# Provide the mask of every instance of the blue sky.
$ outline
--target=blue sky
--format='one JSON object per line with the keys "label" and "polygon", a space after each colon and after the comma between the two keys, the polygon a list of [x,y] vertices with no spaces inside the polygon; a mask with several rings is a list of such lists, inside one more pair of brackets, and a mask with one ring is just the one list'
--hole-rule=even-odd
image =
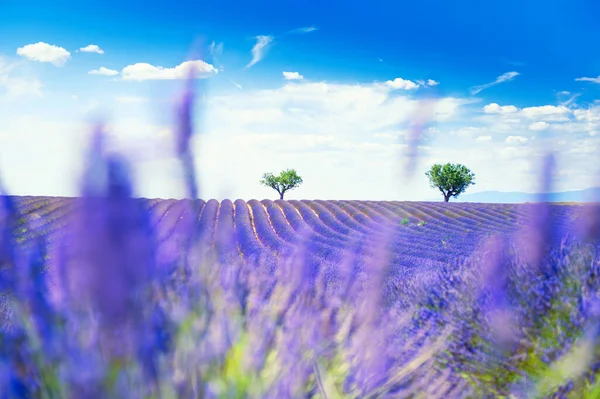
{"label": "blue sky", "polygon": [[[594,17],[600,14],[600,5],[590,1],[503,2],[493,4],[475,1],[447,2],[426,0],[418,2],[247,2],[181,3],[176,7],[160,2],[53,2],[0,1],[0,172],[10,190],[17,194],[74,195],[91,120],[105,116],[115,149],[129,155],[136,166],[139,195],[155,197],[181,197],[181,173],[172,152],[173,104],[183,85],[182,77],[194,43],[199,43],[200,55],[193,60],[201,70],[196,85],[206,97],[196,116],[198,134],[194,141],[202,198],[270,198],[275,192],[256,184],[263,172],[296,168],[306,183],[289,193],[289,198],[422,200],[436,197],[422,173],[434,162],[462,162],[475,172],[477,184],[468,191],[534,191],[543,147],[556,149],[560,168],[556,190],[575,190],[597,185],[595,163],[600,137],[600,55],[592,44],[600,42],[600,27]],[[407,136],[422,98],[433,98],[414,179],[402,175]]]}

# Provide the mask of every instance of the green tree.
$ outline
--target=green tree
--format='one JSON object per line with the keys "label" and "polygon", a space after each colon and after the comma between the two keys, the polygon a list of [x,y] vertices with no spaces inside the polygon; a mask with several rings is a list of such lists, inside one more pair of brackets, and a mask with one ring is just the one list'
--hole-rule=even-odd
{"label": "green tree", "polygon": [[474,181],[475,175],[466,166],[459,164],[452,164],[448,163],[444,165],[435,164],[425,174],[429,179],[430,187],[439,189],[444,197],[444,201],[448,202],[451,196],[457,198],[462,193],[471,185],[475,185]]}
{"label": "green tree", "polygon": [[279,176],[275,176],[271,173],[265,173],[261,179],[260,183],[268,187],[275,189],[280,195],[280,199],[283,199],[285,192],[294,188],[298,187],[303,181],[301,177],[297,175],[297,172],[293,169],[288,169],[281,172]]}

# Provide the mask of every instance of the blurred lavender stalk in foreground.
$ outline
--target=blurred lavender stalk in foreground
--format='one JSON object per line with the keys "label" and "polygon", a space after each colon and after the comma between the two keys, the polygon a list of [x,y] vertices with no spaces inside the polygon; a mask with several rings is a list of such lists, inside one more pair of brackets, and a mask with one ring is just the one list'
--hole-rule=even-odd
{"label": "blurred lavender stalk in foreground", "polygon": [[552,204],[551,206],[549,195],[552,189],[555,170],[556,166],[556,162],[554,153],[550,152],[544,156],[541,179],[540,194],[537,202],[528,206],[529,216],[527,227],[520,232],[517,239],[517,243],[519,250],[523,251],[524,260],[535,268],[539,268],[541,272],[546,273],[550,276],[552,271],[546,270],[542,262],[551,245],[556,244],[555,235],[552,229],[553,218],[551,212]]}
{"label": "blurred lavender stalk in foreground", "polygon": [[129,168],[125,160],[115,155],[104,153],[102,143],[104,139],[102,129],[95,131],[90,157],[91,162],[85,173],[81,200],[83,206],[76,212],[69,236],[65,237],[64,248],[73,259],[73,266],[65,266],[67,295],[71,304],[81,304],[88,303],[103,315],[101,323],[123,323],[122,317],[138,317],[137,312],[141,307],[139,296],[144,294],[143,289],[152,281],[155,270],[154,259],[154,245],[151,227],[148,224],[148,218],[139,200],[133,199]]}
{"label": "blurred lavender stalk in foreground", "polygon": [[406,156],[405,173],[406,177],[411,178],[413,177],[419,156],[419,146],[424,138],[424,131],[428,123],[433,119],[438,100],[434,97],[426,97],[419,100],[416,104],[416,109],[414,117],[411,121],[411,126],[407,136],[407,147],[405,155]]}
{"label": "blurred lavender stalk in foreground", "polygon": [[177,155],[183,164],[185,176],[185,185],[188,192],[188,196],[193,200],[198,199],[198,193],[194,163],[193,153],[190,144],[193,133],[193,111],[195,94],[194,93],[194,84],[196,76],[196,69],[194,65],[189,64],[186,86],[177,106],[178,116],[177,120],[176,143],[176,147]]}
{"label": "blurred lavender stalk in foreground", "polygon": [[485,292],[488,296],[487,298],[480,298],[483,311],[483,316],[489,325],[492,334],[493,340],[492,344],[497,346],[499,350],[509,349],[519,340],[519,326],[516,320],[516,316],[513,311],[508,292],[509,276],[509,266],[507,258],[507,249],[505,239],[498,235],[494,235],[484,244],[483,249],[485,256],[482,260],[482,277],[480,282],[481,292]]}
{"label": "blurred lavender stalk in foreground", "polygon": [[[155,324],[152,287],[156,274],[154,232],[149,223],[149,217],[141,201],[132,197],[132,186],[128,164],[119,156],[106,152],[104,144],[105,137],[101,125],[94,132],[87,164],[83,177],[80,205],[75,209],[62,237],[56,246],[57,256],[56,270],[58,283],[53,289],[60,291],[59,302],[54,304],[68,317],[65,348],[71,348],[73,363],[69,364],[71,388],[76,397],[110,394],[103,386],[104,373],[116,364],[140,357],[148,378],[147,386],[150,391],[156,389],[155,358],[148,350],[154,353],[160,350],[160,345],[154,339]],[[90,370],[78,368],[76,363],[83,359],[93,362],[86,365],[91,369],[97,369],[97,374],[89,374]],[[83,353],[93,354],[98,348],[103,360]]]}
{"label": "blurred lavender stalk in foreground", "polygon": [[[178,268],[181,280],[185,280],[190,278],[190,262],[196,262],[205,257],[206,249],[198,240],[200,234],[199,221],[200,206],[198,196],[198,190],[193,150],[191,142],[194,131],[194,108],[196,95],[194,89],[196,78],[197,70],[193,60],[200,57],[192,56],[192,61],[188,64],[187,78],[185,82],[185,88],[177,104],[177,126],[175,135],[176,147],[176,154],[179,158],[184,172],[187,195],[190,199],[190,211],[194,216],[188,224],[183,233],[187,238],[181,253],[181,261]],[[199,52],[196,45],[195,56]]]}
{"label": "blurred lavender stalk in foreground", "polygon": [[[582,211],[580,216],[576,222],[575,233],[578,238],[588,241],[592,241],[600,237],[600,192],[594,196],[592,203],[582,205]],[[600,179],[596,179],[597,185],[595,186],[600,186]]]}
{"label": "blurred lavender stalk in foreground", "polygon": [[15,206],[12,198],[9,197],[2,186],[0,186],[0,194],[2,195],[0,205],[0,293],[10,292],[14,289],[16,281],[16,272],[14,263],[15,257],[15,242],[12,230],[15,224]]}

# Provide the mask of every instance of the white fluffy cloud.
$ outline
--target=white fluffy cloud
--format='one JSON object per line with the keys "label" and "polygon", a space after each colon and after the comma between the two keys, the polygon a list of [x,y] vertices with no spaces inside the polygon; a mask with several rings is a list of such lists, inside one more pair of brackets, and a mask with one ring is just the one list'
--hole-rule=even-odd
{"label": "white fluffy cloud", "polygon": [[419,85],[412,81],[403,79],[398,77],[393,80],[389,80],[385,82],[385,84],[393,89],[412,90],[416,89],[420,86]]}
{"label": "white fluffy cloud", "polygon": [[600,123],[600,107],[593,107],[595,108],[581,109],[576,109],[573,113],[577,121],[587,122],[592,123]]}
{"label": "white fluffy cloud", "polygon": [[569,151],[570,153],[577,154],[592,154],[597,153],[599,147],[598,144],[598,140],[584,139],[582,140],[577,140],[573,142]]}
{"label": "white fluffy cloud", "polygon": [[15,75],[16,63],[9,63],[5,61],[0,57],[0,100],[10,101],[27,98],[37,98],[42,97],[42,84],[37,78]]}
{"label": "white fluffy cloud", "polygon": [[508,136],[505,141],[507,144],[511,145],[522,144],[527,143],[528,139],[528,138],[521,136]]}
{"label": "white fluffy cloud", "polygon": [[285,71],[281,73],[286,80],[300,80],[304,78],[303,75],[302,75],[297,72],[287,72]]}
{"label": "white fluffy cloud", "polygon": [[483,107],[483,111],[486,113],[491,114],[505,114],[514,113],[518,111],[518,108],[512,105],[504,106],[500,106],[500,105],[496,103],[492,103]]}
{"label": "white fluffy cloud", "polygon": [[543,121],[540,121],[532,123],[528,126],[529,130],[536,131],[543,131],[548,129],[550,125],[546,122]]}
{"label": "white fluffy cloud", "polygon": [[148,99],[144,97],[136,96],[116,96],[115,99],[118,102],[123,103],[134,104],[147,103]]}
{"label": "white fluffy cloud", "polygon": [[100,67],[100,68],[93,70],[89,71],[88,74],[94,75],[113,76],[118,75],[119,72],[115,70],[109,69],[104,67]]}
{"label": "white fluffy cloud", "polygon": [[42,97],[42,83],[36,79],[8,78],[4,79],[0,76],[0,87],[4,87],[6,89],[5,98],[9,100],[13,100],[19,98],[29,98]]}
{"label": "white fluffy cloud", "polygon": [[472,137],[478,135],[480,135],[485,132],[485,128],[470,126],[464,126],[466,127],[462,127],[455,131],[452,131],[451,134],[460,136],[461,137]]}
{"label": "white fluffy cloud", "polygon": [[564,121],[568,120],[568,116],[572,111],[568,108],[564,106],[545,105],[543,106],[537,106],[524,108],[520,111],[523,115],[531,119],[542,119],[550,121]]}
{"label": "white fluffy cloud", "polygon": [[436,86],[440,83],[432,79],[428,79],[427,81],[423,80],[416,80],[416,83],[421,86],[430,87]]}
{"label": "white fluffy cloud", "polygon": [[[485,114],[502,114],[507,122],[519,122],[522,118],[538,121],[563,122],[568,121],[571,115],[575,115],[574,111],[563,105],[557,106],[553,105],[533,106],[520,109],[512,105],[501,106],[495,102],[482,107]],[[536,125],[537,126],[545,126],[541,124]]]}
{"label": "white fluffy cloud", "polygon": [[492,137],[488,135],[489,136],[478,136],[476,139],[476,141],[481,142],[488,142],[492,140]]}
{"label": "white fluffy cloud", "polygon": [[51,63],[56,66],[63,66],[72,55],[64,48],[42,42],[38,42],[38,43],[26,45],[17,49],[17,54],[33,61]]}
{"label": "white fluffy cloud", "polygon": [[99,47],[98,45],[97,45],[92,44],[88,45],[79,49],[79,51],[83,52],[92,53],[104,54],[104,50]]}
{"label": "white fluffy cloud", "polygon": [[214,74],[218,73],[218,70],[212,65],[200,60],[193,61],[186,61],[175,67],[171,68],[165,68],[161,66],[156,66],[146,63],[138,63],[124,67],[121,73],[123,80],[134,80],[138,81],[151,80],[162,80],[185,79],[187,76],[190,67],[195,68],[195,72],[196,78],[205,78]]}

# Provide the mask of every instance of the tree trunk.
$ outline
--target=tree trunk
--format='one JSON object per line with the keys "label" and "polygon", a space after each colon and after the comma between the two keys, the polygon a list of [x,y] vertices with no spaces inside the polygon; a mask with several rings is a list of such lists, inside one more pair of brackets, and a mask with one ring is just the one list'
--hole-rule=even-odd
{"label": "tree trunk", "polygon": [[285,193],[280,193],[280,199],[283,200],[284,194]]}
{"label": "tree trunk", "polygon": [[449,202],[450,195],[449,194],[445,194],[444,197],[444,202]]}

